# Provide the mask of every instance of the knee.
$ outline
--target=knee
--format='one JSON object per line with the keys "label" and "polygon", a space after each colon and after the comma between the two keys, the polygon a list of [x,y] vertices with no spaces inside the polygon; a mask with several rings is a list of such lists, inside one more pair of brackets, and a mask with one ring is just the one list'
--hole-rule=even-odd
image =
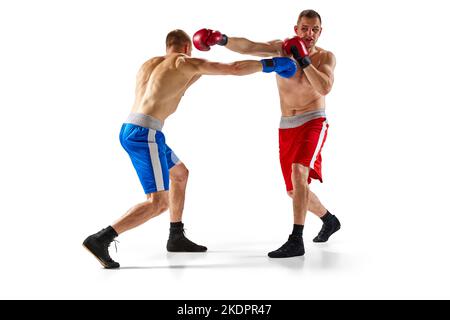
{"label": "knee", "polygon": [[295,189],[300,188],[304,188],[308,186],[309,168],[304,166],[300,164],[293,164],[292,167],[292,180],[294,188]]}
{"label": "knee", "polygon": [[169,208],[169,201],[168,197],[163,197],[165,198],[161,199],[158,201],[156,203],[157,212],[160,214],[168,210]]}
{"label": "knee", "polygon": [[164,212],[169,209],[169,200],[167,192],[162,192],[164,193],[156,193],[151,196],[148,201],[149,205],[149,209],[152,208],[151,210],[157,214],[158,215]]}
{"label": "knee", "polygon": [[173,182],[178,183],[187,183],[188,178],[189,174],[189,170],[183,165],[182,167],[178,168],[179,169],[175,172],[177,173],[171,172],[170,177]]}

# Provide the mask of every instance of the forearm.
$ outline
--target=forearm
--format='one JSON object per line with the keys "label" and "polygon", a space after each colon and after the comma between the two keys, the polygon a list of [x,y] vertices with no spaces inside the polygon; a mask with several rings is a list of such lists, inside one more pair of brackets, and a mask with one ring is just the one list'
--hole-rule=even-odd
{"label": "forearm", "polygon": [[307,67],[303,69],[303,71],[314,89],[322,95],[324,96],[328,94],[331,90],[333,84],[333,80],[332,77],[318,70],[317,70],[312,64]]}
{"label": "forearm", "polygon": [[250,54],[251,46],[252,48],[252,42],[249,40],[244,38],[232,37],[228,37],[228,43],[224,46],[227,48],[232,51],[243,54]]}
{"label": "forearm", "polygon": [[253,60],[244,60],[242,61],[238,61],[230,64],[230,73],[231,75],[242,76],[251,74],[262,71],[262,66],[261,62]]}
{"label": "forearm", "polygon": [[263,57],[277,56],[279,53],[277,49],[272,45],[268,43],[257,43],[249,40],[245,38],[233,37],[228,37],[228,41],[225,47],[232,51],[239,53]]}

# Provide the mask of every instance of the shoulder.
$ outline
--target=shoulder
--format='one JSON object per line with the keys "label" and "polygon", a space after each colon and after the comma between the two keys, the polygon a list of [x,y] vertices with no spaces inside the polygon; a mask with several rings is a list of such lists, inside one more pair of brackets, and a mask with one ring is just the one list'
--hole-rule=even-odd
{"label": "shoulder", "polygon": [[148,60],[150,62],[156,62],[161,61],[165,59],[165,56],[156,56],[158,57],[154,57]]}
{"label": "shoulder", "polygon": [[335,56],[332,52],[319,47],[317,47],[318,53],[319,56],[320,54],[321,60],[327,61],[331,61],[330,62],[335,61]]}
{"label": "shoulder", "polygon": [[200,65],[206,62],[207,60],[199,58],[195,58],[182,54],[178,56],[177,57],[175,61],[176,61],[176,66],[177,68],[190,67],[195,67]]}
{"label": "shoulder", "polygon": [[318,67],[321,68],[327,67],[328,68],[334,69],[336,64],[336,59],[333,53],[332,52],[319,47],[315,47],[317,51],[310,57],[316,61]]}
{"label": "shoulder", "polygon": [[155,68],[154,67],[154,66],[162,62],[165,58],[164,56],[157,56],[159,57],[154,57],[149,59],[140,66],[139,72],[145,72],[149,69]]}
{"label": "shoulder", "polygon": [[200,71],[212,63],[205,59],[191,57],[186,55],[181,55],[176,58],[175,64],[175,68],[182,73],[190,75],[193,74],[201,73],[202,72]]}
{"label": "shoulder", "polygon": [[154,57],[149,59],[142,65],[143,67],[146,66],[156,64],[161,62],[166,58],[163,56],[156,56],[158,57]]}

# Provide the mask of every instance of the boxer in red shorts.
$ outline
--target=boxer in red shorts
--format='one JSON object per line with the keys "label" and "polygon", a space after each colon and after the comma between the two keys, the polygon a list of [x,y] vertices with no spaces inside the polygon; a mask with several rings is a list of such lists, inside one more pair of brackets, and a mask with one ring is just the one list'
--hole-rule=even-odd
{"label": "boxer in red shorts", "polygon": [[334,80],[334,70],[336,62],[333,53],[315,46],[322,30],[321,17],[315,10],[305,10],[300,13],[294,29],[296,36],[285,40],[276,40],[268,42],[254,42],[244,38],[236,37],[229,37],[219,32],[208,29],[201,29],[194,36],[194,44],[197,49],[205,51],[214,45],[221,45],[233,51],[244,54],[264,57],[277,56],[293,56],[300,67],[295,75],[291,78],[287,79],[277,76],[277,83],[279,91],[282,115],[279,132],[280,162],[288,193],[293,200],[294,222],[293,231],[286,243],[278,249],[267,254],[272,258],[284,258],[304,255],[303,230],[306,215],[306,211],[310,211],[322,219],[323,223],[321,230],[313,240],[315,242],[326,242],[332,234],[340,229],[340,221],[326,209],[315,194],[308,188],[312,178],[322,182],[321,163],[321,151],[327,136],[328,126],[325,113],[325,97],[331,90]]}
{"label": "boxer in red shorts", "polygon": [[326,138],[328,126],[324,110],[317,110],[290,117],[281,117],[279,133],[280,162],[286,186],[288,193],[293,190],[292,173],[292,165],[296,163],[309,168],[308,185],[312,179],[316,179],[322,182],[321,165],[321,150]]}

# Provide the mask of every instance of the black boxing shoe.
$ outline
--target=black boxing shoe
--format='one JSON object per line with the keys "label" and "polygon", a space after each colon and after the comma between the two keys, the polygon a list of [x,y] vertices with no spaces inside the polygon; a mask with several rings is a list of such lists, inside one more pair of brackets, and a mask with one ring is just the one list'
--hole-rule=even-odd
{"label": "black boxing shoe", "polygon": [[119,263],[116,262],[110,257],[108,249],[110,245],[118,235],[114,229],[110,226],[104,229],[103,229],[97,233],[92,235],[88,237],[84,240],[83,245],[106,269],[114,269],[120,267]]}
{"label": "black boxing shoe", "polygon": [[172,223],[171,225],[169,238],[167,242],[167,246],[166,247],[168,252],[203,252],[207,251],[207,247],[198,245],[190,240],[185,236],[185,232],[183,227],[183,223],[179,222],[177,223]]}
{"label": "black boxing shoe", "polygon": [[288,241],[284,244],[278,249],[274,251],[268,253],[269,258],[286,258],[298,256],[303,256],[305,253],[303,238],[300,236],[290,234]]}
{"label": "black boxing shoe", "polygon": [[181,235],[170,236],[167,242],[167,251],[170,252],[205,252],[207,251],[207,247],[199,245],[198,245],[190,240],[183,234]]}
{"label": "black boxing shoe", "polygon": [[330,236],[339,230],[341,226],[340,222],[335,215],[331,215],[328,221],[324,222],[321,229],[318,234],[313,240],[313,242],[318,243],[320,243],[327,242]]}

